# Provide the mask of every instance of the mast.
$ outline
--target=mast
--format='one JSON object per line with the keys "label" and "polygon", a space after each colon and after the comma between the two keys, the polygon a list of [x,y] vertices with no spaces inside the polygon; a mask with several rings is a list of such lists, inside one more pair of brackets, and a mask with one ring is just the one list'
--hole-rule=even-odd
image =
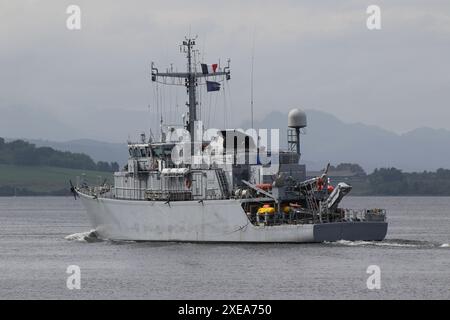
{"label": "mast", "polygon": [[163,73],[159,72],[152,61],[151,70],[152,81],[154,82],[158,80],[158,78],[180,78],[185,80],[184,83],[187,89],[188,99],[187,105],[189,112],[188,122],[185,124],[185,128],[189,131],[191,138],[191,155],[194,155],[194,140],[195,122],[199,120],[197,113],[197,105],[196,88],[198,85],[198,78],[207,78],[213,76],[225,76],[226,81],[230,79],[230,68],[229,64],[230,62],[228,59],[228,64],[222,71],[218,71],[210,74],[197,73],[193,65],[192,58],[196,38],[188,38],[186,37],[180,48],[186,54],[187,60],[187,72],[183,73],[175,72],[167,72]]}
{"label": "mast", "polygon": [[196,86],[197,86],[195,73],[193,75],[192,68],[192,49],[195,44],[195,39],[187,39],[183,41],[183,45],[187,50],[188,68],[188,72],[187,83],[186,83],[188,95],[189,100],[187,104],[189,111],[188,130],[191,135],[191,140],[193,143],[194,135],[194,129],[195,131],[194,125],[197,120],[197,115]]}
{"label": "mast", "polygon": [[253,34],[252,56],[251,59],[251,128],[254,129],[254,115],[253,111],[254,107],[254,61],[255,41],[255,34]]}

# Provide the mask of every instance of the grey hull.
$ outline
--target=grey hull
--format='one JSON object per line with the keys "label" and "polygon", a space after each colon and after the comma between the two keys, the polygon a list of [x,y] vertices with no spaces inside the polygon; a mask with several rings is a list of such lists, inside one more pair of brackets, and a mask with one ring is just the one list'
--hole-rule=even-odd
{"label": "grey hull", "polygon": [[329,241],[347,240],[352,241],[360,240],[367,241],[380,241],[384,239],[387,233],[388,226],[387,222],[338,222],[334,223],[327,223],[314,225],[313,233],[314,241],[318,242]]}
{"label": "grey hull", "polygon": [[387,222],[346,222],[336,223],[260,226],[256,226],[250,223],[243,209],[239,200],[215,200],[199,202],[195,201],[175,201],[170,203],[159,201],[139,201],[96,198],[78,192],[85,207],[92,226],[96,231],[100,238],[116,240],[126,240],[196,242],[290,242],[301,243],[343,240],[383,240],[387,230]]}

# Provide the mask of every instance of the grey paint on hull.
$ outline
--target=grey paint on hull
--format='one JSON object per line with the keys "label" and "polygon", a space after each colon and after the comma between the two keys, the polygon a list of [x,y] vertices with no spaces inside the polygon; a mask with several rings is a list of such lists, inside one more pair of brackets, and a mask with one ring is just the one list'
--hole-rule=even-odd
{"label": "grey paint on hull", "polygon": [[387,222],[337,222],[335,223],[326,223],[314,225],[313,233],[314,237],[314,241],[318,242],[329,241],[347,240],[352,241],[360,240],[367,241],[380,241],[384,239],[387,233],[388,226]]}

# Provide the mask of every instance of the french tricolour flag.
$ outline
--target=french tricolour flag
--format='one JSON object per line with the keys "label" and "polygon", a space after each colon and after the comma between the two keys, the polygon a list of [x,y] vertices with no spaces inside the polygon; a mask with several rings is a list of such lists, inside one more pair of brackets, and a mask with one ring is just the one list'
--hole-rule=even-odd
{"label": "french tricolour flag", "polygon": [[204,74],[208,74],[215,73],[218,67],[218,64],[206,65],[208,64],[201,64],[202,72]]}

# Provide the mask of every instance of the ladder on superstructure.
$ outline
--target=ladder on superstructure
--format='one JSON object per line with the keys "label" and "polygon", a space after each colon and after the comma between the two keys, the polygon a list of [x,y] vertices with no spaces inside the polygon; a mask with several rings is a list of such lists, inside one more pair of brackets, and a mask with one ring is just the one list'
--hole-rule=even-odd
{"label": "ladder on superstructure", "polygon": [[223,197],[228,198],[229,198],[230,194],[229,187],[225,173],[223,169],[216,169],[216,173],[219,184]]}

